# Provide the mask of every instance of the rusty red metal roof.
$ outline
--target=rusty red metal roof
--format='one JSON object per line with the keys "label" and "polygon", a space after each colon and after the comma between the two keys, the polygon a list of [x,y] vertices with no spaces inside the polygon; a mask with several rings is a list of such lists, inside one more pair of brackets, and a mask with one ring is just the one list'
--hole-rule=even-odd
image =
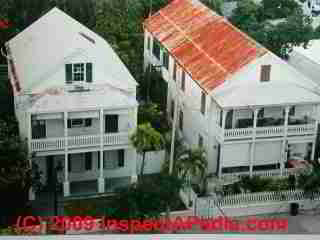
{"label": "rusty red metal roof", "polygon": [[209,92],[224,82],[228,75],[236,73],[241,68],[256,58],[262,55],[268,51],[258,44],[252,39],[235,27],[224,18],[202,4],[192,0],[173,0],[172,2],[145,20],[144,27],[167,49],[180,65],[194,80],[198,82],[203,89]]}

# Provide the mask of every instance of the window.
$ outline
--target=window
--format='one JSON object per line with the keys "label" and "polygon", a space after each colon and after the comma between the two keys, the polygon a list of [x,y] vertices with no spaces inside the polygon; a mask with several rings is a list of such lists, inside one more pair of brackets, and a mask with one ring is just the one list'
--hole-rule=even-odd
{"label": "window", "polygon": [[177,64],[178,63],[174,62],[173,75],[173,80],[176,81],[177,75]]}
{"label": "window", "polygon": [[118,149],[118,167],[124,167],[124,149],[120,149],[119,151]]}
{"label": "window", "polygon": [[68,154],[68,172],[71,172],[72,170],[71,158],[71,154]]}
{"label": "window", "polygon": [[32,123],[32,128],[31,133],[32,131],[32,139],[35,139],[46,138],[46,124],[45,120],[32,120],[31,125]]}
{"label": "window", "polygon": [[261,70],[260,81],[262,82],[266,82],[270,81],[270,77],[271,65],[263,65],[261,66]]}
{"label": "window", "polygon": [[183,113],[184,112],[180,111],[179,123],[179,127],[182,132],[183,130]]}
{"label": "window", "polygon": [[181,83],[181,87],[182,91],[185,91],[185,73],[186,72],[182,71]]}
{"label": "window", "polygon": [[149,36],[147,38],[147,50],[150,50],[150,46],[151,40]]}
{"label": "window", "polygon": [[291,106],[290,110],[289,111],[289,116],[294,116],[295,114],[295,106]]}
{"label": "window", "polygon": [[201,113],[204,114],[205,114],[206,104],[206,96],[204,92],[202,92],[201,99]]}
{"label": "window", "polygon": [[92,82],[92,63],[76,63],[74,64],[67,64],[65,65],[66,79],[66,83],[69,84],[73,83],[74,82],[84,82],[84,81],[88,82]]}
{"label": "window", "polygon": [[168,71],[169,67],[169,55],[167,51],[165,49],[163,52],[163,65]]}
{"label": "window", "polygon": [[204,142],[204,140],[201,134],[199,134],[199,138],[198,143],[199,148],[203,148]]}
{"label": "window", "polygon": [[175,104],[173,100],[171,102],[171,117],[173,121],[174,116]]}
{"label": "window", "polygon": [[86,118],[88,119],[68,119],[68,128],[87,127],[90,127],[92,124],[92,119],[90,118]]}
{"label": "window", "polygon": [[85,152],[85,169],[86,171],[91,170],[92,170],[92,154],[91,152],[87,152],[86,154]]}
{"label": "window", "polygon": [[259,110],[257,117],[260,118],[264,118],[264,108],[263,108]]}
{"label": "window", "polygon": [[155,39],[154,38],[153,50],[153,54],[159,61],[160,59],[160,43]]}
{"label": "window", "polygon": [[73,81],[84,81],[84,64],[82,63],[78,63],[73,65]]}
{"label": "window", "polygon": [[118,132],[118,115],[105,115],[105,133],[114,133]]}

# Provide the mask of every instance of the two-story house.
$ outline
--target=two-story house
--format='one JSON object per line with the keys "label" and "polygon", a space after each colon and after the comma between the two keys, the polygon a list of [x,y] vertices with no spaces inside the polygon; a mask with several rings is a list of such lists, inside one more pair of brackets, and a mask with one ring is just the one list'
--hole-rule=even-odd
{"label": "two-story house", "polygon": [[189,145],[199,145],[206,149],[208,157],[208,172],[216,174],[220,177],[226,175],[251,174],[272,175],[287,174],[292,167],[314,160],[315,155],[318,115],[318,107],[320,103],[319,87],[314,82],[239,30],[226,20],[196,0],[175,0],[151,16],[144,23],[145,44],[144,55],[145,65],[161,66],[162,77],[168,84],[167,110],[169,117],[173,117],[176,109],[178,115],[177,128]]}
{"label": "two-story house", "polygon": [[62,167],[64,197],[81,190],[81,184],[87,181],[93,182],[94,192],[102,193],[111,189],[117,183],[117,179],[122,183],[136,181],[136,150],[130,145],[129,136],[136,128],[137,120],[136,82],[120,59],[104,39],[57,8],[53,9],[6,43],[9,76],[14,93],[15,111],[19,126],[21,137],[27,140],[30,157],[30,163],[36,163],[43,173],[42,180],[45,185],[49,185],[55,181],[55,170],[57,166]]}

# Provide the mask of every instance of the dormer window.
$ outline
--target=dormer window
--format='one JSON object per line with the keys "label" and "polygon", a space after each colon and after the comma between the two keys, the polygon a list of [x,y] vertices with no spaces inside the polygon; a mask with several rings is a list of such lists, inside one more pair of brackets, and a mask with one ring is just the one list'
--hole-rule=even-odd
{"label": "dormer window", "polygon": [[73,64],[67,64],[65,65],[66,79],[66,83],[69,84],[75,82],[92,82],[92,63],[75,63]]}
{"label": "dormer window", "polygon": [[84,68],[84,64],[82,63],[78,63],[73,65],[73,81],[84,81],[84,75],[85,73]]}

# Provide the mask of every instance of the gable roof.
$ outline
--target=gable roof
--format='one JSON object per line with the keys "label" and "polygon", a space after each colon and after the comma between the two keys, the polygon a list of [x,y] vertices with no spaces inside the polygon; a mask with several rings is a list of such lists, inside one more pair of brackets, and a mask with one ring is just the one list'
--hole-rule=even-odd
{"label": "gable roof", "polygon": [[246,65],[267,52],[267,50],[236,28],[223,17],[217,14],[199,2],[194,0],[173,0],[171,3],[150,17],[144,22],[144,26],[172,55],[176,60],[205,91],[210,92],[224,82],[228,76],[233,74]]}
{"label": "gable roof", "polygon": [[[135,87],[137,83],[111,47],[105,40],[89,29],[57,8],[54,8],[47,13],[13,38],[7,43],[11,51],[20,85],[23,91],[31,91],[38,86],[40,82],[45,80],[54,74],[67,62],[80,55],[89,56],[93,56],[96,60],[96,66],[104,76],[103,81],[117,87],[127,89],[129,85]],[[90,41],[92,38],[94,42]]]}

